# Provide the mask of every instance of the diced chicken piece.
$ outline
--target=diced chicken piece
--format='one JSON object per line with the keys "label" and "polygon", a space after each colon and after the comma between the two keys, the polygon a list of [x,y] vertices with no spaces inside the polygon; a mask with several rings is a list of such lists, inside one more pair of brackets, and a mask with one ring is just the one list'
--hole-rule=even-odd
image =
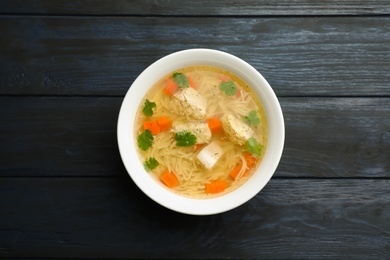
{"label": "diced chicken piece", "polygon": [[226,114],[221,117],[222,126],[228,137],[231,141],[239,145],[243,145],[252,136],[254,132],[246,123],[241,120],[230,114]]}
{"label": "diced chicken piece", "polygon": [[190,132],[196,136],[197,138],[197,144],[207,143],[211,140],[212,134],[206,122],[190,122],[188,123],[181,124],[173,126],[173,131],[176,132]]}
{"label": "diced chicken piece", "polygon": [[222,149],[216,141],[213,141],[202,149],[196,156],[199,161],[205,168],[210,169],[215,165],[222,155],[223,154],[223,150]]}
{"label": "diced chicken piece", "polygon": [[206,111],[207,101],[199,92],[192,88],[189,87],[177,92],[172,96],[171,106],[174,113],[183,114],[192,117],[196,119],[204,119],[206,116]]}

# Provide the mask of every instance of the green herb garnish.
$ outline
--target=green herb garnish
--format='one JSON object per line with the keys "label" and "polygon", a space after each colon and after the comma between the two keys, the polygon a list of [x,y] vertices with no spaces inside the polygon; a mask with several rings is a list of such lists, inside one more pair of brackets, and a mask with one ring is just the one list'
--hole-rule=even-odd
{"label": "green herb garnish", "polygon": [[237,91],[237,88],[233,81],[229,80],[231,81],[223,82],[219,85],[220,90],[224,92],[225,92],[226,95],[231,96],[235,95]]}
{"label": "green herb garnish", "polygon": [[176,84],[181,88],[187,88],[189,86],[189,82],[187,76],[182,73],[175,72],[174,74],[173,72],[173,79]]}
{"label": "green herb garnish", "polygon": [[145,101],[143,110],[142,110],[145,116],[152,116],[153,114],[153,109],[156,108],[156,103],[154,102],[150,102],[147,98],[146,101]]}
{"label": "green herb garnish", "polygon": [[159,166],[159,162],[153,157],[150,157],[149,159],[144,162],[144,166],[145,170],[149,172],[150,171],[154,169]]}
{"label": "green herb garnish", "polygon": [[249,138],[246,143],[246,151],[247,151],[252,154],[252,155],[256,157],[260,157],[262,148],[262,145],[258,143],[256,139],[252,137],[253,138]]}
{"label": "green herb garnish", "polygon": [[189,132],[177,132],[174,137],[174,138],[176,142],[176,146],[191,146],[196,144],[197,138],[195,135]]}
{"label": "green herb garnish", "polygon": [[146,129],[138,136],[137,140],[139,148],[145,151],[152,146],[154,138],[150,130]]}
{"label": "green herb garnish", "polygon": [[258,126],[260,124],[260,120],[257,115],[257,112],[254,110],[252,110],[252,112],[251,110],[247,116],[244,116],[244,120],[250,125],[253,124],[251,125]]}

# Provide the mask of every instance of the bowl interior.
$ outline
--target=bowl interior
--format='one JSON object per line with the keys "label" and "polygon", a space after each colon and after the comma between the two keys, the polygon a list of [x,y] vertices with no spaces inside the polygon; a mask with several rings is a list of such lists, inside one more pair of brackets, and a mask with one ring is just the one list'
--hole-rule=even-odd
{"label": "bowl interior", "polygon": [[[168,208],[178,212],[195,215],[209,215],[224,212],[239,206],[254,197],[267,183],[274,173],[280,160],[284,143],[284,122],[281,108],[274,92],[267,82],[258,71],[244,61],[230,54],[216,50],[204,49],[191,49],[174,53],[164,57],[155,62],[142,72],[132,84],[124,99],[119,113],[117,134],[120,153],[124,164],[130,176],[136,184],[145,194],[158,203]],[[208,199],[192,199],[175,194],[158,183],[145,171],[137,153],[134,132],[134,121],[138,107],[149,89],[162,77],[178,69],[196,65],[202,65],[218,67],[232,72],[249,84],[262,102],[268,121],[268,139],[267,148],[262,162],[251,178],[235,190],[222,196]]]}

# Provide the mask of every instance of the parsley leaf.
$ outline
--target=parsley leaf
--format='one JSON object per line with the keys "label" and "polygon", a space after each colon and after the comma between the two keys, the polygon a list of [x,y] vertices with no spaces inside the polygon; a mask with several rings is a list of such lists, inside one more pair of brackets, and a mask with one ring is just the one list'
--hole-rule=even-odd
{"label": "parsley leaf", "polygon": [[174,138],[176,142],[176,146],[191,146],[195,144],[196,144],[197,138],[195,135],[189,132],[177,132],[174,137]]}
{"label": "parsley leaf", "polygon": [[262,148],[262,145],[258,143],[256,139],[252,137],[253,138],[249,138],[246,143],[246,151],[247,151],[252,154],[252,155],[256,157],[260,157]]}
{"label": "parsley leaf", "polygon": [[233,81],[229,80],[231,81],[223,82],[219,85],[220,90],[224,92],[225,92],[226,95],[231,96],[235,95],[237,91],[237,88]]}
{"label": "parsley leaf", "polygon": [[182,73],[178,73],[176,72],[174,73],[173,74],[173,79],[176,84],[181,88],[187,88],[189,86],[189,82],[187,76]]}
{"label": "parsley leaf", "polygon": [[257,116],[257,112],[254,110],[252,110],[252,112],[251,110],[247,116],[244,116],[244,120],[249,124],[251,124],[255,126],[258,126],[260,124],[260,120]]}
{"label": "parsley leaf", "polygon": [[137,140],[139,148],[145,151],[152,146],[154,138],[150,130],[146,129],[138,136]]}
{"label": "parsley leaf", "polygon": [[154,169],[159,166],[159,162],[153,157],[150,157],[149,159],[144,162],[144,166],[145,170],[149,172],[150,171]]}
{"label": "parsley leaf", "polygon": [[153,108],[156,108],[156,104],[155,102],[151,102],[147,99],[146,99],[143,110],[142,110],[145,116],[152,116],[153,114]]}

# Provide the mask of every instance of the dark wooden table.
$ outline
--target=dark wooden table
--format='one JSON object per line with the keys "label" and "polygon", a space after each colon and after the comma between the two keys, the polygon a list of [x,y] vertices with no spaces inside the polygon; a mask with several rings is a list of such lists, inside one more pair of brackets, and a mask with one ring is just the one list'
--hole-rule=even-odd
{"label": "dark wooden table", "polygon": [[[363,0],[219,1],[89,1],[1,0],[0,8],[0,258],[215,258],[384,259],[390,256],[390,2]],[[284,112],[286,128],[285,150],[276,173],[264,190],[247,203],[229,212],[212,216],[189,216],[170,211],[154,203],[139,190],[125,171],[119,155],[116,140],[116,122],[121,102],[130,85],[141,71],[157,59],[175,51],[195,47],[212,48],[229,52],[247,61],[260,71],[275,90]]]}

